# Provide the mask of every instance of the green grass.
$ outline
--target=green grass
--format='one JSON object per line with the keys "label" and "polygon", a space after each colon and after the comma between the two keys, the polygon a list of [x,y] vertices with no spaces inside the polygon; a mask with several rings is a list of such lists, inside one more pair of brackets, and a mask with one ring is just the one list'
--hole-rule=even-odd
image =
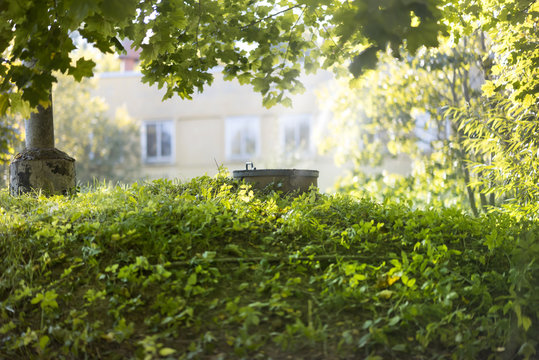
{"label": "green grass", "polygon": [[323,195],[313,192],[294,198],[256,191],[222,177],[202,177],[185,184],[162,181],[127,187],[100,187],[88,189],[70,197],[9,196],[6,190],[0,191],[0,359],[158,358],[213,359],[442,359],[533,358],[538,338],[538,223],[517,222],[504,214],[472,218],[454,209],[412,210],[397,204],[380,204],[343,195]]}

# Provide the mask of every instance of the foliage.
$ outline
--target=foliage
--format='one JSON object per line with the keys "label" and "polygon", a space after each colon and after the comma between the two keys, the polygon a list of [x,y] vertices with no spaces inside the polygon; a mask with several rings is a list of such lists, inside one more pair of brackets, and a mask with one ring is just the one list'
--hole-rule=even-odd
{"label": "foliage", "polygon": [[487,81],[484,87],[485,96],[493,96],[496,92],[504,94],[508,99],[525,107],[533,105],[539,105],[539,49],[536,44],[539,39],[539,35],[537,31],[537,20],[539,16],[539,2],[535,0],[508,1],[500,0],[489,0],[478,2],[460,2],[451,0],[445,5],[443,18],[452,30],[454,38],[458,39],[462,36],[467,36],[478,30],[483,31],[492,41],[493,45],[492,52],[483,59],[487,77]]}
{"label": "foliage", "polygon": [[[448,106],[458,109],[462,106],[477,107],[480,102],[481,70],[481,58],[484,53],[485,41],[480,35],[463,39],[458,45],[446,42],[438,48],[430,50],[422,49],[414,56],[403,52],[402,61],[387,55],[381,57],[377,69],[354,81],[352,90],[343,79],[330,98],[334,117],[331,134],[325,145],[326,149],[336,148],[337,160],[342,163],[348,161],[352,163],[353,171],[348,180],[344,179],[337,185],[343,190],[354,191],[367,188],[366,183],[372,184],[371,192],[379,197],[402,197],[413,200],[416,205],[463,205],[477,214],[476,202],[480,199],[469,186],[474,179],[468,168],[469,161],[478,159],[465,150],[465,135],[459,128],[463,119],[443,109]],[[394,180],[378,175],[370,176],[364,175],[365,168],[382,166],[387,159],[393,157],[405,162],[411,162],[412,173],[410,177],[393,176]]]}
{"label": "foliage", "polygon": [[20,148],[23,141],[22,134],[23,121],[19,115],[12,117],[0,117],[0,188],[7,185],[9,176],[8,171],[9,163],[12,157],[16,154],[16,149]]}
{"label": "foliage", "polygon": [[[8,165],[13,155],[24,147],[23,142],[23,135],[24,119],[30,116],[30,109],[24,105],[19,114],[14,111],[7,111],[12,115],[0,117],[0,167],[3,172],[7,172]],[[78,47],[71,55],[75,60],[81,58],[85,57],[90,59],[96,63],[96,72],[119,71],[119,65],[117,59],[111,54],[102,54],[96,49],[89,46],[80,40],[76,40]],[[57,108],[56,117],[60,117],[60,121],[66,118],[62,116],[64,106],[71,106],[73,101],[67,100],[66,96],[76,98],[80,100],[81,95],[77,92],[88,92],[90,82],[86,81],[78,88],[70,83],[67,76],[57,74],[58,79],[61,83],[61,86],[68,86],[70,91],[61,91],[62,95],[58,100],[61,102],[55,106]],[[91,177],[86,177],[83,169],[78,169],[78,171],[87,182]],[[56,133],[56,138],[63,143],[64,135]],[[73,116],[73,118],[77,118],[79,122],[68,126],[76,127],[80,125],[81,118]],[[0,185],[7,183],[2,179],[0,179]],[[77,138],[82,137],[78,133]],[[93,100],[94,105],[97,100]],[[64,148],[61,144],[59,148]],[[104,107],[100,104],[99,108]],[[79,158],[78,152],[76,157]]]}
{"label": "foliage", "polygon": [[381,5],[376,1],[357,1],[345,3],[334,0],[292,0],[259,1],[243,0],[180,1],[174,0],[150,1],[126,0],[119,1],[89,0],[82,1],[62,0],[30,0],[22,3],[17,0],[5,0],[0,6],[0,51],[2,58],[0,65],[0,116],[8,110],[18,111],[26,100],[33,108],[40,102],[48,102],[48,94],[57,72],[66,73],[77,80],[93,75],[95,62],[84,57],[74,60],[71,53],[75,48],[73,37],[74,32],[104,53],[121,52],[123,49],[119,39],[127,38],[133,41],[134,46],[142,49],[141,58],[145,82],[167,87],[166,98],[176,94],[189,99],[193,92],[212,82],[213,76],[210,70],[221,64],[226,76],[252,85],[255,91],[262,93],[267,107],[286,99],[286,93],[302,90],[299,80],[301,65],[308,71],[316,70],[323,56],[326,68],[336,62],[352,60],[351,71],[356,74],[373,65],[378,49],[395,48],[406,43],[412,52],[421,45],[436,46],[438,32],[446,28],[440,21],[440,11],[435,0],[388,1]]}
{"label": "foliage", "polygon": [[469,108],[460,108],[450,109],[447,113],[453,115],[458,121],[460,130],[464,135],[464,145],[467,152],[473,156],[469,164],[471,172],[478,175],[475,183],[469,185],[492,197],[496,196],[503,199],[503,208],[517,215],[535,218],[539,217],[539,122],[537,118],[539,107],[535,106],[524,107],[520,104],[498,96],[483,103],[481,107],[472,112]]}
{"label": "foliage", "polygon": [[482,88],[484,97],[475,107],[467,104],[449,109],[446,114],[458,118],[460,132],[465,140],[465,151],[470,154],[470,171],[477,176],[477,181],[472,182],[472,187],[493,198],[495,196],[502,200],[503,207],[518,216],[537,217],[539,206],[539,145],[537,141],[539,134],[538,120],[539,106],[539,49],[536,45],[539,40],[537,29],[537,21],[539,13],[539,2],[529,0],[508,2],[496,0],[491,0],[478,3],[466,5],[467,19],[457,15],[456,7],[448,7],[455,36],[467,34],[480,28],[491,41],[491,48],[487,56],[483,56],[481,63],[486,80]]}
{"label": "foliage", "polygon": [[112,181],[131,181],[136,178],[140,160],[139,149],[139,129],[137,123],[124,111],[118,111],[113,118],[107,112],[107,105],[102,99],[92,95],[91,92],[94,82],[84,81],[79,84],[72,79],[63,76],[54,90],[54,105],[56,145],[60,149],[69,149],[69,154],[76,159],[76,172],[78,182],[85,184],[103,180]]}
{"label": "foliage", "polygon": [[322,195],[312,191],[296,197],[282,197],[275,193],[256,192],[221,175],[215,178],[203,177],[182,184],[163,180],[129,187],[97,187],[68,197],[29,195],[13,198],[3,189],[0,198],[0,358],[64,358],[84,356],[106,358],[286,358],[309,359],[394,358],[425,359],[456,358],[531,358],[536,352],[539,329],[537,242],[538,222],[520,221],[499,213],[472,218],[454,209],[419,211],[394,203],[379,204],[342,195]]}
{"label": "foliage", "polygon": [[[302,89],[298,79],[301,65],[308,71],[317,70],[322,59],[324,67],[350,62],[350,70],[356,77],[375,65],[379,51],[391,48],[394,56],[399,56],[399,46],[405,46],[412,54],[422,46],[438,47],[438,36],[450,30],[453,36],[469,35],[479,27],[488,32],[497,43],[498,64],[494,71],[499,75],[497,80],[489,84],[490,88],[513,89],[513,98],[530,104],[537,95],[537,62],[539,51],[532,45],[536,39],[536,17],[539,9],[536,0],[514,1],[491,0],[479,2],[463,2],[454,0],[374,1],[299,0],[253,1],[242,0],[185,2],[170,0],[156,2],[87,0],[81,3],[65,0],[29,1],[5,0],[1,6],[1,24],[0,53],[2,53],[0,95],[0,116],[13,107],[17,112],[24,108],[24,99],[33,107],[40,102],[48,102],[48,91],[55,80],[54,71],[66,73],[78,80],[93,74],[95,62],[84,57],[74,60],[71,53],[75,48],[74,33],[104,53],[122,52],[123,48],[119,39],[128,38],[134,41],[134,46],[142,49],[141,58],[145,81],[167,87],[167,98],[175,93],[186,98],[213,80],[210,69],[222,64],[224,73],[252,86],[264,95],[264,103],[269,106],[285,99],[286,92]],[[522,82],[524,76],[531,76],[532,82]]]}
{"label": "foliage", "polygon": [[336,180],[334,187],[340,192],[359,197],[370,197],[373,201],[402,203],[414,208],[423,209],[434,208],[457,207],[466,212],[469,208],[468,199],[462,191],[464,185],[462,180],[447,178],[445,170],[441,169],[431,169],[435,171],[431,175],[425,167],[418,166],[410,175],[395,174],[384,171],[377,173],[369,173],[361,171],[352,171]]}
{"label": "foliage", "polygon": [[14,145],[18,142],[22,141],[21,134],[21,125],[22,121],[19,119],[17,120],[5,117],[0,117],[0,147],[3,151],[0,152],[0,166],[8,163],[15,152],[15,147]]}
{"label": "foliage", "polygon": [[[373,186],[374,194],[380,198],[399,196],[414,200],[416,205],[465,204],[462,199],[467,196],[467,207],[475,214],[492,210],[492,206],[501,206],[519,216],[537,217],[539,198],[538,143],[539,130],[537,118],[539,89],[537,31],[532,30],[537,26],[538,2],[527,1],[505,2],[492,0],[480,2],[447,2],[442,15],[452,34],[434,50],[421,49],[414,57],[404,51],[401,60],[382,55],[376,70],[351,83],[358,88],[351,91],[345,86],[336,97],[334,139],[327,146],[340,148],[340,157],[353,162],[353,173],[338,184],[343,190],[364,192],[365,185]],[[363,173],[365,165],[380,165],[383,157],[405,154],[412,159],[414,166],[412,177],[393,180],[379,175],[369,176]],[[484,83],[479,92],[479,81],[474,81],[474,76]]]}

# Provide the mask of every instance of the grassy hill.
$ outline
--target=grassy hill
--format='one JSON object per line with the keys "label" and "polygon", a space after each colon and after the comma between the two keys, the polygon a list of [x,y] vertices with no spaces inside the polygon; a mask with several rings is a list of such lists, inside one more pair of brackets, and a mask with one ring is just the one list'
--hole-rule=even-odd
{"label": "grassy hill", "polygon": [[538,224],[515,220],[503,214],[472,218],[454,209],[419,211],[397,204],[379,204],[342,195],[323,195],[313,192],[294,198],[256,191],[222,177],[202,177],[185,184],[162,181],[127,187],[97,187],[69,197],[9,196],[6,190],[0,191],[0,359],[124,359],[129,358],[152,359],[438,359],[537,358],[539,298]]}

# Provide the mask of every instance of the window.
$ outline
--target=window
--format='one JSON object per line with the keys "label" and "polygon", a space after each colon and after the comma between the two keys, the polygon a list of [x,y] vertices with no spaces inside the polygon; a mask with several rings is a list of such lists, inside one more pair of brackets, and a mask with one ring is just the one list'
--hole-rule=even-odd
{"label": "window", "polygon": [[228,160],[249,160],[258,155],[260,146],[260,127],[259,118],[255,117],[234,117],[232,118],[227,118],[225,125],[225,155]]}
{"label": "window", "polygon": [[288,154],[305,155],[311,153],[312,144],[311,139],[311,115],[298,115],[296,116],[285,116],[280,118],[281,138],[281,143],[285,152]]}
{"label": "window", "polygon": [[142,134],[141,138],[142,142],[142,152],[145,162],[149,163],[166,162],[173,162],[174,158],[174,125],[172,121],[154,121],[150,122],[144,122],[142,130]]}

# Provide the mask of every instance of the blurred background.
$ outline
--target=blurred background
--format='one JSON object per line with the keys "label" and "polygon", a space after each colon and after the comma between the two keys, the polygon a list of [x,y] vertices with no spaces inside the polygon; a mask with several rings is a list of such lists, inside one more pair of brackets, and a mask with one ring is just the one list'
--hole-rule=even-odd
{"label": "blurred background", "polygon": [[[127,183],[158,178],[187,180],[195,176],[216,174],[222,165],[229,170],[243,169],[249,160],[258,168],[284,168],[315,169],[320,171],[319,186],[322,191],[331,191],[337,180],[351,170],[351,161],[335,161],[335,145],[330,145],[329,138],[332,126],[334,97],[331,93],[337,85],[333,72],[321,71],[314,75],[302,76],[305,92],[293,95],[289,106],[277,105],[268,109],[263,106],[261,96],[248,86],[242,86],[236,80],[224,81],[219,68],[215,69],[213,84],[191,100],[182,100],[179,96],[162,102],[165,90],[141,82],[142,74],[138,71],[139,53],[126,44],[127,54],[122,56],[104,55],[87,45],[81,44],[78,55],[92,58],[98,65],[96,76],[79,83],[68,77],[59,76],[59,80],[53,90],[56,147],[76,158],[77,183],[83,185],[106,181]],[[8,186],[8,165],[10,158],[24,147],[24,130],[23,119],[2,119],[2,140],[9,144],[7,153],[3,153],[2,186]],[[384,164],[365,170],[379,172],[385,169],[402,174],[410,173],[410,160],[404,157],[387,157]]]}
{"label": "blurred background", "polygon": [[[344,192],[381,201],[391,200],[407,202],[414,207],[437,206],[457,206],[476,215],[490,208],[517,198],[509,196],[514,189],[507,189],[503,173],[498,174],[493,164],[501,161],[515,171],[527,171],[531,167],[520,161],[513,166],[507,161],[514,161],[491,150],[479,150],[475,143],[491,147],[493,134],[481,130],[487,118],[509,126],[506,134],[515,134],[511,127],[523,122],[535,126],[531,113],[517,104],[498,99],[494,103],[481,97],[487,73],[492,65],[492,42],[480,32],[460,38],[458,42],[448,39],[438,47],[429,50],[422,48],[412,55],[403,50],[399,60],[387,53],[380,53],[377,67],[355,80],[345,66],[302,77],[304,91],[292,95],[290,103],[264,108],[260,94],[236,81],[224,81],[219,68],[214,69],[214,83],[191,100],[183,100],[178,96],[162,101],[166,90],[142,83],[139,68],[139,53],[124,42],[127,53],[121,56],[105,55],[81,42],[75,57],[92,58],[97,64],[96,75],[79,83],[61,73],[53,90],[56,147],[76,158],[77,182],[82,186],[98,182],[123,183],[160,178],[187,180],[200,175],[214,175],[223,167],[230,171],[244,169],[247,161],[259,169],[295,168],[320,170],[319,187],[322,192]],[[24,130],[23,118],[1,118],[0,126],[0,186],[7,186],[9,160],[23,148]],[[528,188],[516,189],[527,198],[531,196]]]}

